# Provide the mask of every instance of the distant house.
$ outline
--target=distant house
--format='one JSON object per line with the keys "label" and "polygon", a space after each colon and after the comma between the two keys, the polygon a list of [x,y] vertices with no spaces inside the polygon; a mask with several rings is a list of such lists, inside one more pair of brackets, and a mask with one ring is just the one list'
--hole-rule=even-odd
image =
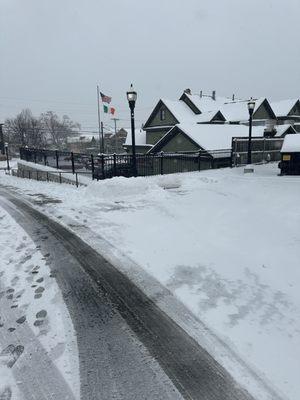
{"label": "distant house", "polygon": [[[230,157],[230,151],[232,143],[232,137],[247,136],[249,131],[248,127],[244,125],[216,124],[205,125],[201,124],[182,123],[175,126],[159,141],[147,152],[149,153],[170,152],[172,153],[177,152],[180,148],[180,152],[189,153],[189,152],[206,151],[214,157],[219,157],[219,155],[213,153],[218,150],[227,150],[221,153],[225,157]],[[262,137],[264,129],[262,126],[254,126],[252,132],[253,137]]]}
{"label": "distant house", "polygon": [[[136,152],[139,153],[146,153],[151,149],[153,145],[151,144],[147,144],[146,141],[146,132],[142,130],[136,129],[135,132],[135,140]],[[131,132],[127,134],[126,140],[123,146],[124,148],[127,152],[131,152],[132,144],[132,139]]]}
{"label": "distant house", "polygon": [[292,99],[288,100],[284,100],[276,102],[272,102],[271,104],[272,108],[273,109],[276,116],[277,122],[278,124],[283,123],[292,123],[296,122],[300,123],[300,103],[299,99]]}
{"label": "distant house", "polygon": [[[214,111],[219,111],[222,115],[225,121],[232,123],[248,122],[249,117],[248,108],[247,106],[248,100],[235,100],[234,97],[232,99],[221,97],[217,99],[215,91],[211,96],[205,96],[201,94],[191,94],[190,90],[186,90],[179,99],[186,104],[197,114],[201,114]],[[260,98],[255,100],[255,107],[253,115],[253,119],[256,124],[261,121],[277,119],[267,99],[265,98]]]}
{"label": "distant house", "polygon": [[219,110],[211,110],[207,112],[199,113],[195,113],[193,109],[184,102],[180,100],[174,101],[163,99],[161,98],[151,113],[143,128],[146,132],[146,143],[150,144],[154,144],[164,136],[171,128],[177,124],[185,122],[204,123],[223,123],[226,119]]}
{"label": "distant house", "polygon": [[[160,99],[149,116],[143,127],[145,134],[139,136],[137,152],[149,152],[168,151],[179,152],[194,151],[207,148],[204,142],[207,135],[214,135],[218,132],[215,138],[216,148],[221,149],[231,147],[231,140],[226,140],[235,136],[248,136],[249,130],[248,125],[249,121],[248,100],[240,100],[233,98],[217,97],[215,91],[211,95],[193,94],[187,88],[178,100]],[[272,137],[283,137],[288,133],[295,133],[300,130],[300,117],[298,126],[294,125],[294,121],[300,116],[300,100],[281,102],[277,104],[277,116],[267,98],[255,99],[255,106],[253,114],[253,132],[255,127],[259,127],[259,136]],[[126,151],[131,152],[131,140],[127,135],[126,145]],[[291,123],[285,123],[290,117],[294,117],[292,128]],[[234,125],[239,125],[238,129],[234,129]],[[285,125],[280,127],[275,122]],[[214,129],[217,125],[221,129]],[[222,130],[220,126],[225,126]]]}
{"label": "distant house", "polygon": [[90,152],[92,153],[99,150],[97,144],[97,142],[94,136],[73,136],[75,137],[71,137],[67,138],[67,142],[66,147],[67,145],[67,150],[76,153],[81,153]]}

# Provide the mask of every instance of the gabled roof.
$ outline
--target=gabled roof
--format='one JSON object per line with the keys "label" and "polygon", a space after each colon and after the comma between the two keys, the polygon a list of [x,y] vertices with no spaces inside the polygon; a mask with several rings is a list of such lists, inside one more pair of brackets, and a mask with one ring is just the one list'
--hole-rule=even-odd
{"label": "gabled roof", "polygon": [[144,125],[147,129],[147,125],[149,125],[155,116],[162,105],[164,105],[169,111],[173,116],[177,122],[178,123],[184,121],[193,119],[196,115],[184,102],[177,100],[179,101],[174,101],[166,99],[160,99]]}
{"label": "gabled roof", "polygon": [[[248,104],[248,100],[243,101],[229,102],[223,104],[220,108],[227,121],[247,121],[249,118]],[[264,97],[259,99],[255,100],[255,107],[253,113],[254,117],[255,113],[264,102],[267,101]]]}
{"label": "gabled roof", "polygon": [[[147,125],[150,124],[152,119],[156,114],[161,106],[164,105],[169,111],[177,121],[177,123],[182,123],[187,122],[191,123],[195,122],[204,123],[208,123],[213,121],[213,119],[218,118],[222,121],[225,121],[225,117],[219,110],[215,110],[201,113],[202,114],[195,114],[184,102],[180,100],[174,101],[167,99],[160,99],[144,126],[147,128]],[[158,127],[164,127],[163,126]]]}
{"label": "gabled roof", "polygon": [[280,137],[286,133],[287,131],[292,130],[293,130],[294,133],[298,133],[296,131],[291,124],[285,124],[281,125],[277,125],[275,126],[276,132],[275,137]]}
{"label": "gabled roof", "polygon": [[[223,115],[227,121],[244,121],[249,119],[249,114],[247,105],[249,100],[238,100],[234,101],[230,99],[223,97],[216,97],[215,100],[210,97],[200,97],[200,95],[193,95],[184,92],[180,99],[188,98],[198,110],[203,113],[220,110]],[[266,98],[260,98],[255,100],[255,105],[254,114],[264,102],[270,110],[271,114],[274,114],[272,108]],[[274,120],[277,117],[273,116]]]}
{"label": "gabled roof", "polygon": [[285,136],[283,144],[281,149],[281,153],[288,152],[300,152],[300,134],[298,133],[296,134],[289,134]]}
{"label": "gabled roof", "polygon": [[213,120],[221,121],[225,122],[226,120],[224,116],[221,112],[221,111],[216,110],[214,111],[210,111],[199,114],[198,114],[196,119],[197,123],[209,123],[215,121]]}
{"label": "gabled roof", "polygon": [[200,95],[194,94],[183,93],[183,95],[179,98],[182,99],[186,96],[201,113],[212,111],[220,110],[220,108],[225,102],[230,101],[229,99],[218,97],[214,100],[210,97],[200,97]]}
{"label": "gabled roof", "polygon": [[196,118],[200,116],[196,114],[181,100],[173,101],[166,99],[161,99],[161,100],[165,105],[178,122],[179,123],[186,121],[190,121],[195,120],[196,122]]}
{"label": "gabled roof", "polygon": [[299,99],[288,99],[286,100],[279,101],[277,102],[273,102],[272,101],[271,106],[277,118],[278,117],[283,117],[288,116],[288,115],[294,107],[298,102],[298,104],[300,108],[300,103]]}
{"label": "gabled roof", "polygon": [[[232,137],[248,137],[249,131],[249,127],[244,125],[218,124],[196,124],[182,123],[175,126],[168,131],[153,147],[149,152],[152,152],[161,147],[174,132],[178,129],[181,131],[203,150],[217,150],[230,149],[232,145]],[[264,134],[264,126],[252,126],[252,137],[262,137]]]}

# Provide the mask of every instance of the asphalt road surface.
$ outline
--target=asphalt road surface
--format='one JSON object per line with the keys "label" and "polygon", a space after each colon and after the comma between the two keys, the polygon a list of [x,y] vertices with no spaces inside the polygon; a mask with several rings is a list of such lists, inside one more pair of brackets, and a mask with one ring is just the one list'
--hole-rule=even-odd
{"label": "asphalt road surface", "polygon": [[[76,332],[79,352],[80,382],[81,400],[112,399],[156,399],[249,400],[253,398],[236,383],[228,372],[221,366],[180,327],[135,285],[97,252],[70,231],[41,213],[22,200],[4,189],[0,189],[0,203],[31,237],[36,244],[41,246],[41,250],[51,254],[51,269],[61,290]],[[28,381],[22,388],[23,399],[74,399],[58,372],[41,350],[39,359],[30,360],[31,365],[18,370],[18,374],[28,374]],[[31,374],[27,371],[44,368],[48,372]]]}

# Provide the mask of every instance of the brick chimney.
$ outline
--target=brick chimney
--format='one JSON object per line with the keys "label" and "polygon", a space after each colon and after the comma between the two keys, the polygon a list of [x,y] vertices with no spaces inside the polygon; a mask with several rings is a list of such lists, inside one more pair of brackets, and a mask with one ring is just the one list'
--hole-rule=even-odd
{"label": "brick chimney", "polygon": [[192,93],[191,94],[191,89],[188,88],[184,90],[184,93],[191,95]]}
{"label": "brick chimney", "polygon": [[216,100],[216,91],[214,91],[216,90],[212,91],[212,99],[215,100]]}

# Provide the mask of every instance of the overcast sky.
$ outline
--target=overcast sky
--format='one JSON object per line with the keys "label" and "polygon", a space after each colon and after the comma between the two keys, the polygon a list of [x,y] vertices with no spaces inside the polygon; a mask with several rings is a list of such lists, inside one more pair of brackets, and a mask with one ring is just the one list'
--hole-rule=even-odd
{"label": "overcast sky", "polygon": [[[0,47],[1,66],[0,71],[0,122],[28,107],[37,115],[42,111],[53,110],[60,115],[67,114],[82,125],[82,130],[93,130],[97,128],[96,84],[99,84],[102,91],[113,98],[113,103],[118,112],[119,126],[129,126],[129,113],[126,97],[126,91],[132,81],[138,93],[136,112],[137,126],[143,122],[159,98],[177,99],[185,88],[191,88],[192,92],[216,90],[217,95],[230,96],[234,93],[239,97],[264,96],[272,99],[295,98],[300,97],[300,0],[85,0],[1,0],[0,23],[1,28]],[[106,116],[106,124],[113,124]]]}

